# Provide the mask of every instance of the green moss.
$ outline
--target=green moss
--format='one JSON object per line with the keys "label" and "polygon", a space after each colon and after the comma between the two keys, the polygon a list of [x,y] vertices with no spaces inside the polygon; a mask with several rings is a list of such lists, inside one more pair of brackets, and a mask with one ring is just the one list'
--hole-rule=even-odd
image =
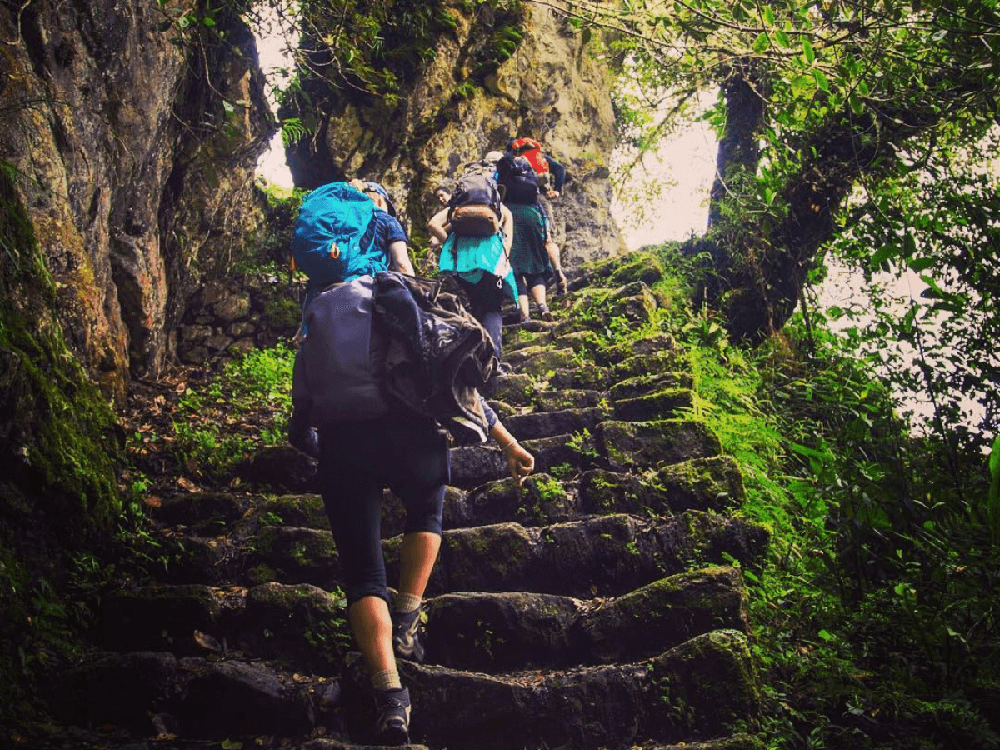
{"label": "green moss", "polygon": [[55,654],[72,647],[76,630],[86,613],[67,608],[64,597],[74,560],[94,559],[111,545],[122,509],[116,477],[120,456],[115,416],[66,343],[55,312],[56,290],[14,185],[19,176],[12,165],[0,161],[0,393],[5,394],[0,406],[0,543],[0,671],[5,675],[0,691],[0,703],[16,717],[38,705],[32,696]]}

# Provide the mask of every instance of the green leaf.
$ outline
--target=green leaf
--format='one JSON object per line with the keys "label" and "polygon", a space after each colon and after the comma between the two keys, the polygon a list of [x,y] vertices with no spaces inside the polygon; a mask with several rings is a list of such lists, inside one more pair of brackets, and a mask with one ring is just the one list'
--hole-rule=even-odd
{"label": "green leaf", "polygon": [[935,265],[937,261],[933,258],[929,257],[916,258],[912,257],[908,260],[907,264],[909,268],[917,272],[922,271]]}
{"label": "green leaf", "polygon": [[872,269],[883,267],[884,264],[887,268],[887,261],[898,254],[899,248],[894,245],[885,245],[875,252],[871,257],[869,265]]}
{"label": "green leaf", "polygon": [[786,48],[790,47],[790,41],[785,31],[779,29],[774,32],[775,41],[779,47]]}
{"label": "green leaf", "polygon": [[793,96],[797,98],[809,98],[815,93],[817,86],[814,76],[795,76],[790,82]]}
{"label": "green leaf", "polygon": [[766,5],[764,11],[764,19],[766,23],[770,26],[774,26],[774,15],[773,10],[770,5]]}
{"label": "green leaf", "polygon": [[829,83],[827,78],[823,72],[816,67],[812,72],[813,77],[815,80],[818,87],[825,92],[829,92]]}
{"label": "green leaf", "polygon": [[765,32],[761,32],[756,39],[753,45],[753,51],[758,54],[765,52],[770,47],[770,41],[767,34]]}
{"label": "green leaf", "polygon": [[992,445],[988,465],[991,481],[987,496],[987,514],[992,538],[995,544],[1000,538],[1000,435],[996,435]]}
{"label": "green leaf", "polygon": [[815,61],[815,53],[812,44],[806,37],[802,42],[803,59],[810,65]]}

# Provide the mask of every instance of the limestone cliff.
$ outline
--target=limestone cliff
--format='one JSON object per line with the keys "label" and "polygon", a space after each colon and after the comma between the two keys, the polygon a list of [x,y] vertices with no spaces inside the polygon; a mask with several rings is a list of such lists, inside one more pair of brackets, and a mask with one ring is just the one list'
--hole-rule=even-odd
{"label": "limestone cliff", "polygon": [[[419,240],[428,214],[433,208],[430,193],[437,184],[455,178],[464,163],[481,158],[490,150],[502,150],[511,135],[534,135],[573,177],[553,208],[557,238],[562,238],[564,264],[568,267],[624,252],[624,244],[610,214],[611,190],[607,162],[614,145],[614,125],[607,74],[578,33],[544,7],[520,2],[515,18],[483,2],[470,10],[470,3],[445,3],[455,26],[437,37],[434,53],[417,78],[403,90],[397,103],[379,96],[359,96],[355,90],[314,86],[309,106],[324,99],[323,112],[311,111],[317,136],[290,148],[289,163],[298,186],[311,187],[346,176],[362,176],[382,182],[392,195],[411,234]],[[490,44],[504,24],[514,24],[521,41],[513,54],[498,64],[489,65]]]}

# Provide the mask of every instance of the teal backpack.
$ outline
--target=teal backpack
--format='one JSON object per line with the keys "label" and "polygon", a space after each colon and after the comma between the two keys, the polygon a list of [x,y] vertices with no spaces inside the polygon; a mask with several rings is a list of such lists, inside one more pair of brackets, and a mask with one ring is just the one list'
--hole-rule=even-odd
{"label": "teal backpack", "polygon": [[346,182],[332,182],[315,189],[303,201],[291,241],[291,246],[294,265],[309,277],[311,287],[318,288],[387,270],[387,259],[384,249],[374,242],[376,227],[375,204],[366,196]]}

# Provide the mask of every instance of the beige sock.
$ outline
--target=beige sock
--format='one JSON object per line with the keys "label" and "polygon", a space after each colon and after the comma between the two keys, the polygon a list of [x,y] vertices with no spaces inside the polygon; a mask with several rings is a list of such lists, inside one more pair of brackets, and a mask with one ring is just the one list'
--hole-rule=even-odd
{"label": "beige sock", "polygon": [[395,668],[374,673],[371,677],[371,683],[374,690],[381,691],[399,689],[402,687],[400,678]]}
{"label": "beige sock", "polygon": [[393,609],[397,612],[412,612],[421,606],[422,598],[417,595],[400,592],[397,593],[393,603]]}

